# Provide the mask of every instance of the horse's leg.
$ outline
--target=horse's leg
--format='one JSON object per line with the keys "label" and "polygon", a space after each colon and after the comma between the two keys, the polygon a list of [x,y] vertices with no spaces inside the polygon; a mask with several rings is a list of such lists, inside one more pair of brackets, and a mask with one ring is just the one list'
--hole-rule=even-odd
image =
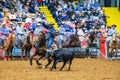
{"label": "horse's leg", "polygon": [[4,50],[3,49],[4,61],[6,61],[7,56],[6,55],[6,51]]}
{"label": "horse's leg", "polygon": [[12,51],[10,51],[10,58],[12,61],[13,58]]}
{"label": "horse's leg", "polygon": [[21,48],[22,52],[21,58],[23,61],[24,49],[25,48]]}
{"label": "horse's leg", "polygon": [[25,48],[25,59],[28,59],[28,52]]}
{"label": "horse's leg", "polygon": [[35,54],[31,56],[30,61],[30,65],[32,65],[32,61],[34,56],[36,56],[36,54]]}
{"label": "horse's leg", "polygon": [[30,58],[30,50],[26,51],[28,52],[28,58]]}
{"label": "horse's leg", "polygon": [[7,61],[9,57],[9,51],[6,51],[5,54]]}
{"label": "horse's leg", "polygon": [[7,59],[8,57],[8,61],[10,61],[10,56],[11,58],[10,51],[8,51],[7,55],[8,53]]}
{"label": "horse's leg", "polygon": [[49,62],[42,68],[46,68],[52,63],[53,59],[52,58],[48,58],[47,61]]}
{"label": "horse's leg", "polygon": [[89,50],[90,49],[86,48],[86,57],[89,58],[90,57]]}
{"label": "horse's leg", "polygon": [[39,57],[36,61],[37,65],[41,65],[43,64],[39,63],[39,59],[40,60],[45,56],[43,56]]}
{"label": "horse's leg", "polygon": [[116,48],[115,53],[116,61],[117,59],[117,52],[118,52]]}
{"label": "horse's leg", "polygon": [[111,61],[112,61],[113,50],[112,48],[110,55]]}

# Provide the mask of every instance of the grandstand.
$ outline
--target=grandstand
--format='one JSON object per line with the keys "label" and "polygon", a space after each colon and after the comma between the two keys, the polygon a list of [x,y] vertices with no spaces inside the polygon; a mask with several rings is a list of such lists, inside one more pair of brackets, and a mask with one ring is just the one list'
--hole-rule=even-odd
{"label": "grandstand", "polygon": [[120,10],[119,12],[117,7],[104,7],[105,13],[108,17],[107,20],[107,25],[111,25],[116,24],[117,25],[117,29],[120,35]]}
{"label": "grandstand", "polygon": [[[120,0],[117,1],[115,0],[113,2],[113,0],[107,3],[108,0],[106,0],[106,2],[103,1],[105,0],[54,0],[57,2],[45,2],[47,3],[41,2],[35,2],[24,0],[26,1],[24,5],[24,2],[20,0],[21,1],[15,2],[13,0],[13,3],[17,3],[15,4],[11,4],[12,3],[12,0],[7,0],[7,2],[3,1],[0,1],[0,20],[2,24],[0,24],[0,46],[2,49],[3,47],[4,38],[5,39],[7,39],[9,34],[14,33],[17,37],[20,30],[16,31],[16,27],[18,27],[21,22],[23,27],[24,33],[21,34],[27,35],[25,34],[32,33],[35,37],[39,37],[38,36],[37,34],[42,33],[40,32],[44,30],[46,31],[45,33],[46,35],[48,31],[49,33],[50,24],[48,23],[54,23],[54,28],[59,32],[59,36],[66,37],[70,37],[70,35],[74,35],[76,31],[77,28],[79,33],[80,26],[82,29],[83,34],[80,33],[79,37],[80,36],[87,35],[85,34],[94,31],[97,35],[97,37],[100,37],[99,32],[103,35],[104,35],[104,33],[108,34],[108,30],[107,27],[112,25],[114,24],[117,25],[117,29],[120,35],[120,12],[117,6],[120,5],[119,3],[118,5],[118,1],[120,2]],[[64,30],[59,31],[62,25],[65,30],[64,34],[63,31]],[[4,35],[4,27],[8,27],[5,29],[7,30]],[[40,27],[37,31],[37,27],[40,26]],[[6,5],[6,4],[10,4],[10,5]],[[60,39],[59,37],[58,42]],[[61,43],[57,44],[60,45],[60,44]],[[105,14],[104,12],[105,9]],[[80,24],[79,26],[77,25]]]}

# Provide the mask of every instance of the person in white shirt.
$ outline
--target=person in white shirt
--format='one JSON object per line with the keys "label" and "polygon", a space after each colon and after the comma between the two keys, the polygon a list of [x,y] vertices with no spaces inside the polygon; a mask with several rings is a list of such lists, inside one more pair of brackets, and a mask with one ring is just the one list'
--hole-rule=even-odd
{"label": "person in white shirt", "polygon": [[26,18],[25,22],[27,23],[31,23],[32,21],[32,17],[31,19],[30,15]]}
{"label": "person in white shirt", "polygon": [[18,26],[16,28],[16,32],[18,39],[18,44],[16,45],[20,46],[21,42],[24,38],[25,31],[23,26],[22,25],[21,26],[22,22],[18,22]]}
{"label": "person in white shirt", "polygon": [[80,26],[77,30],[77,35],[79,36],[79,40],[81,40],[82,37],[83,39],[84,34],[85,34]]}
{"label": "person in white shirt", "polygon": [[42,32],[43,28],[41,24],[42,23],[37,23],[37,26],[34,32],[35,35],[38,36],[40,36],[38,35]]}

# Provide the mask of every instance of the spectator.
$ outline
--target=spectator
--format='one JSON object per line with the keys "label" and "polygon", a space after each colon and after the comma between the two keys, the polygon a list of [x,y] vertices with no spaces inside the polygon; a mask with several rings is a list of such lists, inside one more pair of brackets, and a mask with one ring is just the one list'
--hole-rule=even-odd
{"label": "spectator", "polygon": [[118,32],[116,28],[116,25],[112,25],[111,29],[108,31],[107,44],[109,43],[109,42],[112,38],[113,33],[117,34],[115,35],[118,36]]}
{"label": "spectator", "polygon": [[37,25],[37,23],[36,23],[34,18],[32,18],[31,27],[33,31],[36,29]]}
{"label": "spectator", "polygon": [[3,12],[3,8],[1,3],[0,6],[0,12]]}
{"label": "spectator", "polygon": [[40,36],[38,35],[42,32],[43,28],[41,24],[42,23],[37,23],[37,26],[34,32],[35,36]]}
{"label": "spectator", "polygon": [[118,32],[116,28],[116,25],[112,25],[112,27],[108,32],[108,36],[112,36],[113,33],[117,34],[115,35],[118,36]]}
{"label": "spectator", "polygon": [[9,0],[5,0],[5,4],[4,2],[6,8],[10,9],[10,1]]}
{"label": "spectator", "polygon": [[35,7],[32,3],[29,8],[29,12],[31,13],[35,13],[36,11],[35,12]]}
{"label": "spectator", "polygon": [[0,21],[3,17],[3,15],[0,11]]}

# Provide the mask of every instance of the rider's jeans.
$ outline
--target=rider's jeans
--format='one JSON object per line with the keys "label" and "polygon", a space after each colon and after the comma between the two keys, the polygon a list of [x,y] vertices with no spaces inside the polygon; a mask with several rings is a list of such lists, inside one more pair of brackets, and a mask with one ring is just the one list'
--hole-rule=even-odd
{"label": "rider's jeans", "polygon": [[0,43],[1,46],[5,45],[4,44],[4,40],[7,39],[7,35],[2,35]]}
{"label": "rider's jeans", "polygon": [[18,40],[17,46],[18,45],[22,44],[21,43],[21,40],[23,40],[24,36],[23,34],[17,34]]}
{"label": "rider's jeans", "polygon": [[48,41],[48,46],[47,46],[49,50],[51,48],[53,41],[54,43],[54,38],[49,38]]}

